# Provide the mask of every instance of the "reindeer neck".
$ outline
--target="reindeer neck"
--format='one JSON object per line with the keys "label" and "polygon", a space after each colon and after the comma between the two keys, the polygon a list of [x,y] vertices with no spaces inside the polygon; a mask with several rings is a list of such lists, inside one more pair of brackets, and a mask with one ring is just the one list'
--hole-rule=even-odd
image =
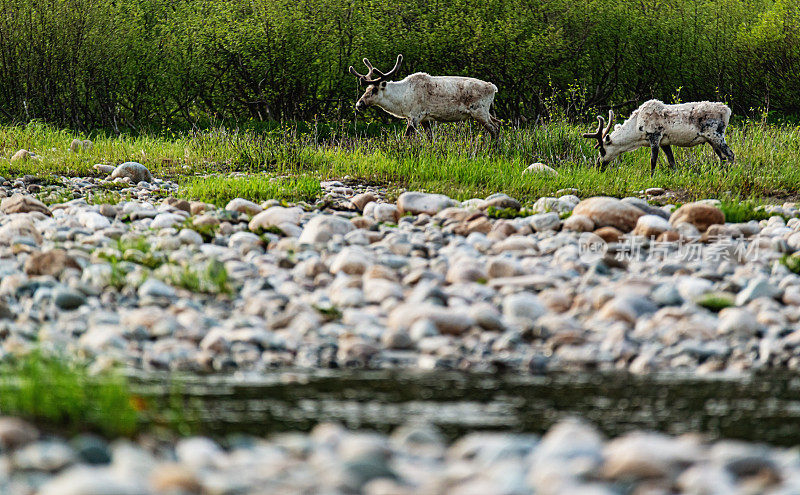
{"label": "reindeer neck", "polygon": [[616,143],[625,152],[630,151],[647,144],[647,140],[645,134],[638,130],[638,121],[636,111],[630,117],[612,131],[610,135],[612,142]]}
{"label": "reindeer neck", "polygon": [[622,139],[626,139],[628,140],[634,136],[637,132],[637,120],[633,114],[631,117],[626,120],[620,125],[612,130],[610,136],[612,141]]}
{"label": "reindeer neck", "polygon": [[409,84],[405,81],[394,82],[390,80],[387,84],[383,92],[383,97],[380,102],[379,106],[389,113],[399,117],[407,117],[409,97],[411,88]]}

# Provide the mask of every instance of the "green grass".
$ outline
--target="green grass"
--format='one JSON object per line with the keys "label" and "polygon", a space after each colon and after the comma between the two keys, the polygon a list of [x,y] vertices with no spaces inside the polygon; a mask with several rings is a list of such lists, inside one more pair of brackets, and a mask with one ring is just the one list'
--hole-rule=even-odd
{"label": "green grass", "polygon": [[753,220],[762,220],[770,218],[773,215],[759,208],[760,204],[752,199],[743,201],[725,201],[719,206],[725,215],[726,222],[737,223],[747,222]]}
{"label": "green grass", "polygon": [[149,386],[142,388],[141,383],[127,378],[116,369],[92,373],[85,361],[56,352],[38,349],[26,354],[6,356],[0,364],[0,415],[18,417],[31,422],[44,431],[70,435],[87,432],[98,433],[108,438],[133,437],[142,433],[150,433],[168,437],[194,434],[200,408],[185,393],[181,377],[169,377],[167,391],[154,393]]}
{"label": "green grass", "polygon": [[223,263],[213,259],[198,266],[189,264],[175,265],[165,265],[162,269],[160,275],[166,282],[176,287],[183,288],[195,293],[216,294],[228,294],[232,293],[232,289],[228,273]]}
{"label": "green grass", "polygon": [[123,236],[116,240],[114,246],[110,248],[103,248],[97,251],[98,257],[107,261],[112,264],[112,267],[119,266],[120,262],[129,262],[138,264],[151,269],[155,269],[168,262],[164,254],[155,252],[151,248],[151,246],[146,237],[127,237]]}
{"label": "green grass", "polygon": [[255,175],[243,177],[228,177],[216,175],[203,177],[193,177],[185,181],[180,197],[214,204],[218,206],[224,206],[231,200],[235,198],[245,198],[255,202],[260,202],[271,199],[298,201],[310,201],[320,196],[322,191],[318,179],[306,175],[295,177],[271,177],[263,175]]}
{"label": "green grass", "polygon": [[[677,202],[712,197],[731,202],[795,199],[800,189],[800,126],[772,125],[746,121],[730,126],[727,140],[737,155],[737,163],[722,167],[708,145],[675,150],[678,167],[674,171],[665,166],[662,156],[654,178],[649,174],[649,150],[641,149],[625,155],[605,171],[593,167],[596,154],[591,141],[580,136],[592,123],[577,125],[559,121],[520,128],[505,127],[498,142],[485,141],[479,128],[470,124],[447,124],[435,126],[433,140],[423,133],[407,140],[396,126],[385,126],[377,133],[356,135],[342,126],[321,137],[316,133],[299,131],[292,123],[265,132],[217,128],[162,137],[144,134],[112,136],[99,132],[85,136],[39,124],[0,128],[0,175],[14,177],[28,173],[47,178],[58,174],[102,176],[91,167],[96,163],[118,163],[129,160],[142,161],[156,176],[181,181],[183,197],[221,205],[238,196],[257,201],[268,199],[307,201],[320,197],[319,180],[349,178],[356,182],[388,185],[391,198],[404,189],[444,193],[459,200],[505,192],[526,204],[564,188],[577,188],[582,196],[601,195],[626,196],[649,187],[662,187],[678,192]],[[532,162],[542,162],[558,170],[558,177],[522,175],[523,170]],[[40,155],[40,160],[12,164],[7,159],[19,148],[31,149]],[[75,136],[94,139],[93,149],[76,154],[67,149]],[[233,171],[247,174],[237,177],[221,175]]]}
{"label": "green grass", "polygon": [[789,270],[796,274],[800,274],[800,255],[793,254],[795,255],[785,255],[780,259],[780,263],[784,264]]}
{"label": "green grass", "polygon": [[714,312],[718,312],[725,308],[730,307],[735,305],[735,295],[727,292],[710,292],[699,297],[696,301],[698,305]]}
{"label": "green grass", "polygon": [[21,357],[15,356],[5,358],[0,367],[0,414],[19,416],[43,425],[72,433],[84,431],[93,431],[110,436],[131,436],[140,427],[135,398],[129,392],[126,379],[115,372],[103,373],[97,376],[92,376],[85,365],[80,362],[36,351]]}

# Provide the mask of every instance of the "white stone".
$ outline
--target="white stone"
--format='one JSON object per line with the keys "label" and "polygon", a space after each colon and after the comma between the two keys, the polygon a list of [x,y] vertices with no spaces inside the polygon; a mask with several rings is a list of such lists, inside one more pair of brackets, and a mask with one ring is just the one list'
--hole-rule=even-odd
{"label": "white stone", "polygon": [[99,213],[92,211],[83,211],[78,215],[78,219],[85,228],[92,230],[99,230],[110,226],[111,224],[107,217],[104,216]]}
{"label": "white stone", "polygon": [[311,219],[304,227],[302,232],[299,237],[298,242],[313,244],[329,241],[334,235],[339,235],[343,236],[349,232],[355,230],[355,226],[348,220],[338,216],[330,215],[318,214]]}
{"label": "white stone", "polygon": [[542,163],[537,163],[530,164],[523,172],[523,174],[537,175],[554,177],[558,175],[558,172],[554,169]]}
{"label": "white stone", "polygon": [[174,227],[178,224],[182,223],[185,219],[185,217],[181,215],[173,213],[159,213],[153,220],[150,225],[151,228],[156,229],[161,229]]}
{"label": "white stone", "polygon": [[457,202],[446,196],[441,194],[434,194],[418,192],[405,192],[398,197],[397,206],[402,216],[407,213],[415,214],[426,213],[432,216],[445,208],[453,206],[458,206]]}
{"label": "white stone", "polygon": [[262,211],[261,206],[251,201],[241,198],[236,198],[230,201],[229,201],[225,208],[226,210],[230,211],[234,211],[246,214],[251,216],[256,215]]}

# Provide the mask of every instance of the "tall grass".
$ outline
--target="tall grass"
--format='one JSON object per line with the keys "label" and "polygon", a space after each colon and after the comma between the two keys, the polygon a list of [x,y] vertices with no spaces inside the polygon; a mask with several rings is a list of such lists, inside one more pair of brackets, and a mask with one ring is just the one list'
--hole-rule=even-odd
{"label": "tall grass", "polygon": [[228,177],[216,175],[215,176],[193,177],[186,180],[180,196],[223,206],[234,198],[241,197],[257,202],[271,199],[297,201],[310,201],[318,197],[322,191],[318,180],[308,176],[288,177],[272,177],[260,175],[241,177]]}
{"label": "tall grass", "polygon": [[[318,180],[350,178],[355,181],[386,184],[395,193],[404,188],[446,193],[460,200],[502,191],[527,202],[565,188],[577,188],[582,195],[628,195],[649,187],[662,187],[678,191],[683,200],[705,197],[724,199],[795,198],[800,187],[800,127],[743,120],[728,128],[728,140],[737,157],[736,164],[721,165],[709,146],[675,149],[677,169],[668,169],[662,156],[655,177],[650,177],[648,148],[625,154],[604,171],[594,167],[596,152],[591,141],[580,136],[588,127],[557,121],[518,128],[506,126],[498,142],[488,141],[477,126],[469,124],[444,124],[434,127],[432,135],[422,134],[406,139],[397,126],[352,127],[343,125],[323,129],[292,123],[266,129],[216,128],[156,136],[147,134],[112,136],[101,133],[83,136],[94,139],[93,149],[75,154],[67,149],[75,134],[40,124],[0,128],[0,175],[99,175],[91,165],[136,160],[146,164],[157,177],[177,179],[184,184],[182,196],[220,204],[238,196],[261,202],[266,199],[309,200],[321,195]],[[522,174],[532,162],[542,162],[558,170],[557,178]],[[39,160],[11,163],[9,157],[22,146],[40,154]],[[226,172],[244,172],[242,177],[226,177]]]}
{"label": "tall grass", "polygon": [[46,426],[71,433],[93,431],[111,436],[132,435],[139,427],[139,417],[125,378],[118,374],[111,372],[95,376],[91,375],[86,365],[73,359],[37,351],[23,356],[6,357],[0,367],[0,414],[20,416]]}

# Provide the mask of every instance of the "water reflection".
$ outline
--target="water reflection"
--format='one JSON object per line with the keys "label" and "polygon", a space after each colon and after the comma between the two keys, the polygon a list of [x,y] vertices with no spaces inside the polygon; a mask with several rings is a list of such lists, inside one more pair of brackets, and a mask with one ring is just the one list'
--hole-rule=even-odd
{"label": "water reflection", "polygon": [[387,432],[408,421],[426,421],[436,424],[451,438],[479,429],[542,433],[559,419],[569,415],[581,416],[595,423],[609,436],[639,428],[660,430],[668,433],[703,432],[710,436],[769,442],[778,445],[800,445],[800,375],[780,373],[762,373],[740,376],[695,377],[687,375],[665,374],[642,376],[623,373],[560,373],[543,376],[498,376],[443,372],[422,373],[377,371],[291,371],[265,375],[191,376],[144,375],[135,377],[137,391],[159,403],[183,409],[186,421],[195,432],[219,436],[235,432],[263,435],[278,431],[308,430],[321,421],[338,421],[352,428],[366,428]]}

